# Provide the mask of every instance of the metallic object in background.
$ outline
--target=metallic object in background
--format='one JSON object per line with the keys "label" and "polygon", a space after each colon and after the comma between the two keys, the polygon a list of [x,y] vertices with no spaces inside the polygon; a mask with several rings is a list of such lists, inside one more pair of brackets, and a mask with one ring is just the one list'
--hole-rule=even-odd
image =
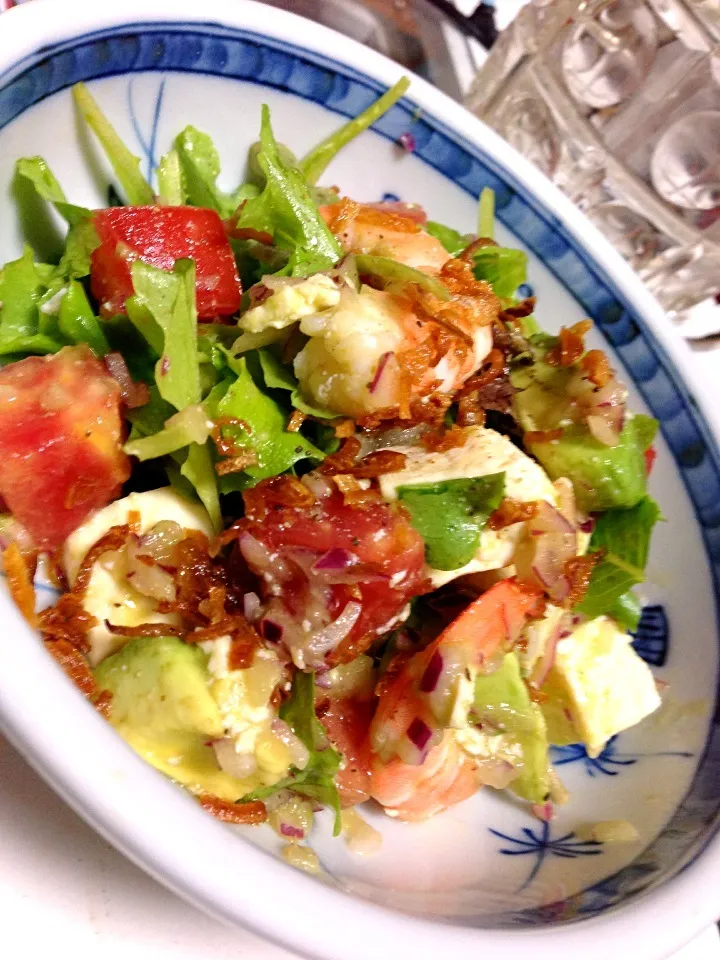
{"label": "metallic object in background", "polygon": [[671,316],[682,319],[682,313],[720,290],[720,3],[712,0],[532,0],[498,40],[476,78],[465,103],[535,163],[581,207],[640,274]]}

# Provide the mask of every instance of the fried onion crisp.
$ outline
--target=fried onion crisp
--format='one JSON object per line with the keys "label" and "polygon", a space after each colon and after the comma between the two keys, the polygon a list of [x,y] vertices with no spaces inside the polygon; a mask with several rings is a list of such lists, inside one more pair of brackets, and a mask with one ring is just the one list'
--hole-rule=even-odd
{"label": "fried onion crisp", "polygon": [[70,641],[60,639],[58,640],[44,640],[44,646],[72,682],[80,691],[98,710],[103,716],[107,717],[109,713],[111,704],[111,695],[109,691],[100,690],[94,676],[84,655]]}
{"label": "fried onion crisp", "polygon": [[497,509],[492,513],[488,521],[488,527],[492,530],[498,530],[519,522],[527,521],[535,516],[538,506],[537,501],[521,502],[505,497],[501,502]]}
{"label": "fried onion crisp", "polygon": [[36,600],[31,571],[17,544],[13,541],[3,552],[2,556],[4,569],[10,592],[13,599],[26,621],[33,627],[37,624],[35,609]]}
{"label": "fried onion crisp", "polygon": [[243,803],[233,803],[208,794],[201,794],[197,798],[202,808],[221,822],[235,824],[259,824],[267,821],[267,813],[265,804],[260,801],[251,801]]}
{"label": "fried onion crisp", "polygon": [[568,598],[569,604],[577,604],[583,600],[588,589],[593,569],[604,557],[606,551],[599,550],[580,556],[572,557],[565,561],[563,572],[569,583],[570,587]]}
{"label": "fried onion crisp", "polygon": [[585,319],[568,328],[563,327],[560,331],[558,344],[547,353],[546,360],[550,365],[567,367],[578,361],[585,351],[584,338],[592,327],[592,321]]}

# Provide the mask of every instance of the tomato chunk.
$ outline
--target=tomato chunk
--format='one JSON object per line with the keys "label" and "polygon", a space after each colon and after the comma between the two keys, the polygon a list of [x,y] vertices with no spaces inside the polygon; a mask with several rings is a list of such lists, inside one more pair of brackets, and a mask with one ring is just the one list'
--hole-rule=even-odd
{"label": "tomato chunk", "polygon": [[652,471],[657,455],[656,448],[652,445],[644,451],[645,473],[649,477]]}
{"label": "tomato chunk", "polygon": [[94,224],[100,239],[100,245],[93,253],[91,263],[91,289],[105,317],[125,312],[125,301],[133,292],[130,266],[133,260],[139,259],[158,268],[170,270],[177,259],[192,258],[196,265],[196,293],[198,318],[206,320],[233,315],[240,309],[241,285],[234,256],[221,219],[214,210],[189,207],[146,206],[142,207],[114,207],[94,213]]}
{"label": "tomato chunk", "polygon": [[119,494],[122,483],[130,476],[130,461],[121,448],[123,424],[120,413],[121,388],[87,346],[65,347],[55,356],[26,358],[0,370],[0,494],[15,517],[30,533],[39,549],[55,549],[95,509],[105,506]]}
{"label": "tomato chunk", "polygon": [[[263,579],[268,606],[260,628],[265,638],[285,643],[298,667],[309,668],[350,661],[402,620],[407,601],[426,590],[427,583],[424,572],[424,543],[402,508],[378,499],[363,506],[348,504],[333,483],[318,478],[327,487],[316,497],[295,478],[277,478],[273,481],[264,481],[246,494],[246,519],[238,546],[250,568]],[[267,511],[258,510],[258,502],[266,494],[271,499],[279,481],[291,481],[308,496],[308,503],[288,497],[285,503],[269,502]]]}

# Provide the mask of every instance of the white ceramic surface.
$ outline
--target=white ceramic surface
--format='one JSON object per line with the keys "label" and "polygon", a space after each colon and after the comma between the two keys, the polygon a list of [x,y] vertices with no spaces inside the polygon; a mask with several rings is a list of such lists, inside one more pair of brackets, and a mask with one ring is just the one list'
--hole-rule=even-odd
{"label": "white ceramic surface", "polygon": [[[717,841],[676,879],[615,914],[551,929],[487,930],[498,912],[562,900],[604,878],[634,858],[660,830],[687,789],[705,740],[717,673],[717,641],[710,579],[691,507],[663,442],[651,488],[669,518],[655,538],[645,599],[665,605],[672,617],[672,653],[660,676],[671,681],[673,704],[684,709],[623,736],[602,771],[580,759],[562,770],[574,798],[545,837],[524,810],[489,791],[429,823],[411,827],[383,820],[385,843],[380,855],[365,862],[351,856],[322,823],[313,843],[335,885],[301,876],[204,817],[194,804],[138,761],[67,685],[4,599],[1,603],[4,642],[0,643],[0,719],[7,735],[82,815],[157,878],[218,916],[240,921],[265,935],[313,955],[341,960],[377,955],[378,944],[422,958],[453,948],[461,956],[480,948],[503,949],[509,958],[531,951],[540,959],[580,948],[586,958],[601,957],[620,943],[639,958],[660,958],[714,919],[718,906],[703,880],[718,873]],[[270,103],[276,134],[300,153],[338,124],[338,117],[316,103],[259,84],[168,70],[107,77],[93,83],[94,91],[129,144],[152,140],[153,115],[162,89],[162,109],[155,133],[158,154],[184,124],[191,122],[212,133],[220,150],[228,184],[238,179],[246,146],[256,137],[260,103]],[[149,20],[211,21],[249,29],[329,55],[387,85],[397,78],[397,66],[312,24],[248,3],[155,3],[150,15],[142,2],[110,3],[92,14],[84,3],[42,1],[4,16],[0,36],[0,72],[41,45],[112,24]],[[440,94],[418,80],[410,99],[506,164],[530,194],[539,194],[572,235],[585,238],[597,261],[687,374],[687,348],[666,331],[659,310],[633,275],[582,217],[501,141]],[[474,223],[475,203],[467,194],[415,156],[402,156],[388,140],[370,132],[347,149],[328,171],[328,181],[363,199],[377,199],[387,192],[423,202],[431,216],[469,231]],[[99,159],[91,174],[79,147],[68,93],[66,89],[39,102],[0,131],[0,184],[10,183],[16,156],[43,153],[75,203],[104,204],[105,166]],[[531,282],[539,298],[539,319],[551,329],[581,318],[583,310],[539,261],[531,256]],[[631,819],[642,833],[639,844],[590,850],[568,837],[579,823],[619,817]],[[0,261],[17,253],[22,238],[10,196],[1,197]],[[274,847],[269,830],[245,833],[255,844]],[[389,906],[425,915],[422,920],[389,910]],[[350,890],[380,906],[347,896]],[[673,915],[662,908],[672,898]]]}

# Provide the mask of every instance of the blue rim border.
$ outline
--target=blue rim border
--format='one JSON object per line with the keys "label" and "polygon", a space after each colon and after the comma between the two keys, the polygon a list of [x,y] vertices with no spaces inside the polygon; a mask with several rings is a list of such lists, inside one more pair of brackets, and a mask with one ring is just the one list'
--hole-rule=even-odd
{"label": "blue rim border", "polygon": [[[661,422],[662,432],[676,462],[700,526],[712,575],[716,612],[720,606],[720,452],[694,400],[665,351],[613,282],[541,201],[526,193],[522,184],[500,164],[436,119],[427,120],[406,97],[372,128],[392,142],[411,125],[417,143],[415,154],[466,192],[476,197],[484,185],[495,189],[498,216],[502,223],[524,242],[583,306],[627,368],[651,411]],[[231,28],[210,22],[170,23],[155,21],[109,27],[45,47],[28,56],[0,75],[0,130],[29,107],[80,80],[146,71],[199,73],[256,83],[300,96],[346,117],[358,114],[384,89],[383,84],[333,59],[253,31]],[[565,901],[560,916],[556,904],[505,916],[505,923],[525,925],[598,914],[640,893],[692,862],[720,828],[717,818],[720,798],[712,796],[713,774],[720,765],[720,717],[716,710],[703,757],[687,794],[659,838],[623,870]],[[689,832],[696,836],[691,844],[677,850],[676,841]],[[658,861],[665,846],[670,866],[663,871]],[[274,58],[266,62],[265,52],[271,50]],[[692,830],[680,829],[683,818]]]}

